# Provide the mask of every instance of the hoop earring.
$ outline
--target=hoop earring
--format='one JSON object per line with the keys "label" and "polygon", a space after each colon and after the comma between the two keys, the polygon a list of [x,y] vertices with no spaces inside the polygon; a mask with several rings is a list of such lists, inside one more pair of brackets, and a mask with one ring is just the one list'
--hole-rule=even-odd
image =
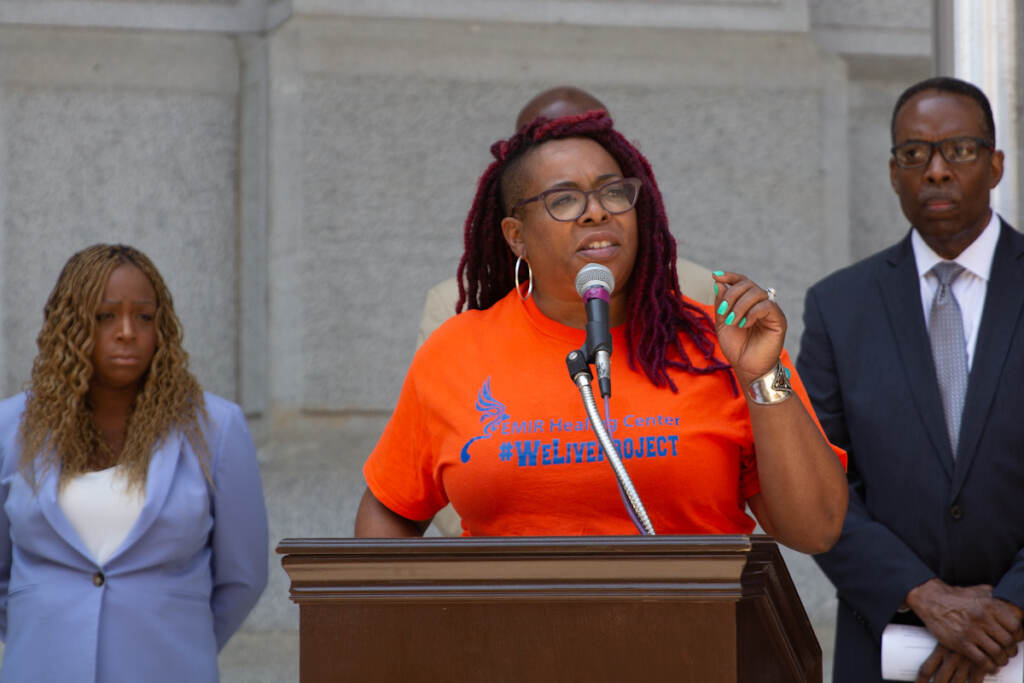
{"label": "hoop earring", "polygon": [[533,288],[533,273],[529,261],[525,261],[528,269],[528,288],[525,296],[522,294],[521,285],[519,277],[520,267],[520,263],[524,261],[523,257],[519,256],[516,261],[514,267],[514,278],[516,291],[521,299],[525,301],[530,298]]}

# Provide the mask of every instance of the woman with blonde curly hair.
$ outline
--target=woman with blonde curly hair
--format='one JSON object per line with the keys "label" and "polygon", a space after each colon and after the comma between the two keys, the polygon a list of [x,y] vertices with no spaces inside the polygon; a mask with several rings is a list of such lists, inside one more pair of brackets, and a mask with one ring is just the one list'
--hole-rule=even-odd
{"label": "woman with blonde curly hair", "polygon": [[6,644],[0,677],[5,681],[218,681],[217,653],[243,621],[267,583],[267,522],[256,452],[240,407],[202,390],[190,371],[170,293],[152,261],[131,246],[99,244],[78,252],[66,263],[46,304],[28,391],[0,403],[0,633]]}

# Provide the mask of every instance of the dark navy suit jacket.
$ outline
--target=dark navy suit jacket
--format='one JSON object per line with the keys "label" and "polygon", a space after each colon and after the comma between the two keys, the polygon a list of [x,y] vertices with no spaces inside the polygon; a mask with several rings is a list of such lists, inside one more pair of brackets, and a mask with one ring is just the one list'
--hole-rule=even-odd
{"label": "dark navy suit jacket", "polygon": [[860,683],[880,681],[880,635],[912,588],[935,576],[952,585],[992,584],[996,596],[1024,606],[1024,237],[1003,222],[994,258],[969,378],[958,451],[954,459],[947,433],[923,311],[917,270],[909,235],[896,245],[825,278],[807,292],[804,329],[797,366],[825,432],[833,443],[847,450],[850,503],[840,539],[832,550],[814,558],[836,586],[839,602],[833,680]]}

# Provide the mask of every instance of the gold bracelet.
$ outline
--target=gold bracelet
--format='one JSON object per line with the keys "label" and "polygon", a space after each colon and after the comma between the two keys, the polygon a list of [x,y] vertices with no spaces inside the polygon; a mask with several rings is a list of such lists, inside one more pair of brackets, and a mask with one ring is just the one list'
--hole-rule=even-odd
{"label": "gold bracelet", "polygon": [[780,403],[790,398],[793,393],[787,370],[779,360],[769,372],[750,383],[747,388],[747,395],[754,403],[762,405],[771,405]]}

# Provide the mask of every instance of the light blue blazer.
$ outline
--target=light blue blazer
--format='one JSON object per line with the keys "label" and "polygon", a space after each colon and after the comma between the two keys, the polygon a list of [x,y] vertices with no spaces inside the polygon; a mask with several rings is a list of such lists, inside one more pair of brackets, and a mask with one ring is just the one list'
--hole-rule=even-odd
{"label": "light blue blazer", "polygon": [[24,393],[0,402],[0,635],[6,643],[0,678],[5,683],[90,682],[213,683],[218,680],[217,653],[244,620],[267,583],[269,534],[256,451],[240,407],[210,393],[205,396],[209,422],[203,425],[210,454],[214,488],[205,479],[197,457],[182,433],[173,432],[160,444],[150,460],[143,511],[121,546],[102,567],[96,564],[60,508],[57,497],[57,474],[50,470],[35,492],[19,471],[18,428],[25,401]]}

